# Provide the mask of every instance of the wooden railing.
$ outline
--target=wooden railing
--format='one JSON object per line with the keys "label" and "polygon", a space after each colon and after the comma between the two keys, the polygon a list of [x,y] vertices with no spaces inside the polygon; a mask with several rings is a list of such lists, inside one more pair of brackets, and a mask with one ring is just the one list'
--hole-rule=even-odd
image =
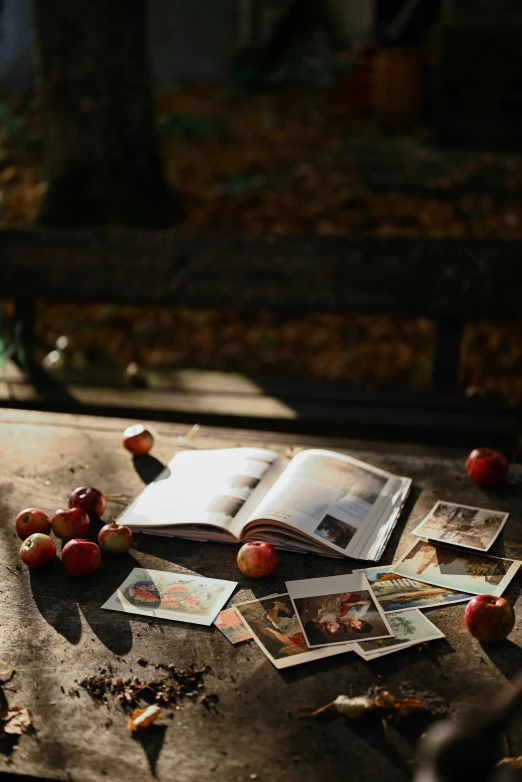
{"label": "wooden railing", "polygon": [[433,388],[456,388],[464,323],[475,320],[519,320],[522,306],[522,242],[483,239],[441,239],[247,236],[177,232],[1,230],[0,235],[0,298],[15,299],[20,333],[29,351],[37,301],[134,303],[191,307],[234,308],[241,310],[265,309],[287,313],[330,312],[349,314],[379,314],[427,317],[434,321],[437,336],[433,370]]}

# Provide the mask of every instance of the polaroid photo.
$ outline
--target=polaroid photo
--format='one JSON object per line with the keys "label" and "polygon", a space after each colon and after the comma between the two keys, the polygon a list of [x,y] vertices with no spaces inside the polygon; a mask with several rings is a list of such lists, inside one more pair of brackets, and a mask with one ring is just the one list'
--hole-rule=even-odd
{"label": "polaroid photo", "polygon": [[210,626],[218,613],[236,588],[238,582],[139,568],[134,568],[131,573],[118,589],[101,608],[159,618]]}
{"label": "polaroid photo", "polygon": [[365,574],[377,600],[386,614],[409,610],[417,608],[442,607],[455,603],[470,601],[472,594],[459,592],[446,588],[429,584],[394,573],[392,565],[384,565],[367,568],[357,569],[353,572],[360,572]]}
{"label": "polaroid photo", "polygon": [[244,624],[237,612],[232,607],[221,611],[214,621],[214,624],[227,639],[234,645],[253,638],[252,634]]}
{"label": "polaroid photo", "polygon": [[344,653],[353,650],[354,644],[340,645],[311,650],[307,647],[303,632],[296,616],[289,595],[285,593],[243,603],[233,606],[235,610],[243,623],[250,631],[255,641],[262,651],[277,669],[281,669]]}
{"label": "polaroid photo", "polygon": [[311,648],[356,642],[363,639],[391,637],[393,633],[383,610],[375,598],[365,575],[357,573],[330,577],[290,581],[286,585],[307,644]]}
{"label": "polaroid photo", "polygon": [[483,554],[479,555],[439,544],[432,544],[428,541],[418,540],[399,561],[392,566],[395,573],[409,578],[421,580],[433,585],[475,594],[490,594],[500,597],[522,564],[517,560],[495,557]]}
{"label": "polaroid photo", "polygon": [[355,650],[363,659],[368,661],[418,644],[444,637],[443,633],[418,609],[409,609],[411,610],[397,612],[388,614],[388,618],[395,635],[392,639],[369,640],[358,643]]}
{"label": "polaroid photo", "polygon": [[443,501],[438,501],[428,515],[416,528],[411,534],[427,539],[485,552],[490,549],[506,522],[509,514],[496,511]]}

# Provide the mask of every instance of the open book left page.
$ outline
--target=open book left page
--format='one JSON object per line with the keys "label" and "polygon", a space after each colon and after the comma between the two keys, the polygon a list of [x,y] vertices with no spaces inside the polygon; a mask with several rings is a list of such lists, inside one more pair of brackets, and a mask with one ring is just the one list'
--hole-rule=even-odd
{"label": "open book left page", "polygon": [[203,451],[185,451],[177,454],[160,474],[128,507],[116,521],[138,530],[177,535],[198,539],[239,539],[244,522],[265,492],[284,468],[284,463],[273,451],[257,448],[229,448]]}

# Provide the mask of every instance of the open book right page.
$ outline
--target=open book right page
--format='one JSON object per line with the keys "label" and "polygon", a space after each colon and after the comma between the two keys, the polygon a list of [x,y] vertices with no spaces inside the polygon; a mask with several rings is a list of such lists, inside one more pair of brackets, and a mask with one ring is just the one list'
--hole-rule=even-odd
{"label": "open book right page", "polygon": [[411,484],[411,479],[399,477],[353,458],[330,451],[310,449],[298,454],[252,514],[245,530],[245,537],[255,533],[265,523],[294,530],[299,537],[313,540],[320,547],[345,556],[376,561],[380,558],[408,494]]}

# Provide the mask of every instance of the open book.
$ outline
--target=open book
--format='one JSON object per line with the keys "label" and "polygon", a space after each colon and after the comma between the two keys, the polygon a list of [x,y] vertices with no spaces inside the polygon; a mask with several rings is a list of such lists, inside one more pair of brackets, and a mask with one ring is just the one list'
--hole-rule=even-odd
{"label": "open book", "polygon": [[270,450],[255,448],[226,449],[182,452],[176,455],[165,469],[118,518],[117,523],[124,524],[137,531],[201,540],[224,542],[267,541],[280,548],[378,561],[381,556],[410,489],[411,480],[394,475],[347,456],[324,450],[303,450],[289,462]]}

